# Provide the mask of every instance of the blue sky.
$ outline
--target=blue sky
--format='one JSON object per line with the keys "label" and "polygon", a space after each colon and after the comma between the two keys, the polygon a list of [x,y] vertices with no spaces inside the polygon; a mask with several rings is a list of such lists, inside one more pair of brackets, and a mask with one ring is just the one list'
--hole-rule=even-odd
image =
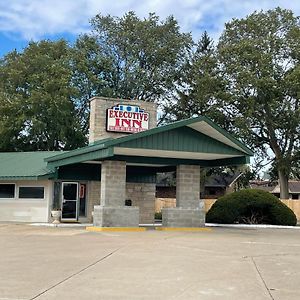
{"label": "blue sky", "polygon": [[147,17],[149,12],[154,12],[163,19],[172,14],[178,21],[182,31],[191,32],[195,40],[199,37],[204,30],[208,31],[209,35],[215,39],[220,35],[224,27],[224,23],[229,21],[233,18],[239,18],[244,17],[256,10],[264,10],[273,8],[277,6],[292,9],[296,15],[300,15],[300,1],[292,0],[244,0],[141,0],[116,0],[112,1],[104,0],[0,0],[0,57],[10,51],[16,49],[20,51],[27,45],[30,40],[37,41],[43,39],[49,39],[53,40],[61,38],[66,38],[69,42],[73,42],[80,33],[88,32],[90,29],[89,20],[98,13],[105,15],[110,14],[114,16],[121,16],[129,10],[133,10],[141,17]]}

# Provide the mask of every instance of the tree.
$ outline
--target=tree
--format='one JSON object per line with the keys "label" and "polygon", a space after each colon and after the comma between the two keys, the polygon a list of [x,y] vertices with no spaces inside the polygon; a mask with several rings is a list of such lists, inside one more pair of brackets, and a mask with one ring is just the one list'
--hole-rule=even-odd
{"label": "tree", "polygon": [[291,167],[299,158],[300,136],[300,66],[299,62],[300,56],[300,29],[299,18],[294,16],[291,11],[277,8],[266,12],[255,12],[244,19],[235,19],[227,24],[218,44],[219,63],[222,69],[223,75],[227,82],[227,86],[230,96],[226,101],[227,107],[227,115],[234,120],[234,124],[238,130],[240,136],[251,145],[267,154],[267,149],[271,149],[276,163],[281,190],[280,194],[281,198],[288,198],[288,180],[291,171]]}
{"label": "tree", "polygon": [[186,62],[184,70],[180,79],[176,84],[176,101],[173,99],[166,104],[165,109],[166,119],[174,119],[178,120],[195,116],[204,115],[209,117],[217,123],[228,130],[230,129],[231,123],[229,119],[224,115],[223,108],[220,104],[220,99],[226,99],[226,83],[221,75],[216,49],[211,38],[208,36],[207,32],[204,32],[197,44],[190,58]]}
{"label": "tree", "polygon": [[109,85],[109,75],[111,71],[111,65],[103,53],[99,49],[96,38],[88,35],[81,35],[76,41],[71,52],[72,80],[72,84],[77,91],[76,95],[73,99],[76,109],[78,117],[80,120],[82,131],[86,134],[88,133],[89,123],[89,99],[99,95],[108,97],[112,95],[110,86]]}
{"label": "tree", "polygon": [[87,78],[96,78],[101,81],[102,89],[98,89],[102,96],[115,97],[133,99],[142,99],[148,101],[153,101],[157,100],[172,89],[174,80],[179,77],[184,58],[193,43],[190,34],[180,33],[179,27],[177,22],[173,17],[169,17],[164,21],[160,22],[159,17],[152,13],[148,18],[140,19],[136,16],[134,12],[129,12],[120,18],[108,16],[97,15],[91,21],[93,32],[91,36],[84,35],[79,39],[78,43],[84,43],[88,47],[87,42],[92,40],[96,42],[98,48],[97,50],[93,41],[90,46],[94,48],[93,54],[97,61],[102,63],[102,67],[97,69],[92,70],[91,65],[88,69],[91,73]]}
{"label": "tree", "polygon": [[81,131],[79,122],[76,116],[74,105],[71,98],[75,96],[76,90],[71,84],[71,72],[69,54],[69,48],[65,41],[61,40],[56,42],[42,41],[37,43],[31,42],[25,49],[23,53],[18,53],[14,51],[5,56],[0,63],[0,147],[1,151],[32,150],[55,150],[76,148],[83,145],[86,139]]}

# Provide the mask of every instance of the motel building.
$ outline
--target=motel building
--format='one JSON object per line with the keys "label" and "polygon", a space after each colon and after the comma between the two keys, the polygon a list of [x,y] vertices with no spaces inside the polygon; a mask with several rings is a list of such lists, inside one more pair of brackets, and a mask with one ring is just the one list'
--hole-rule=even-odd
{"label": "motel building", "polygon": [[222,166],[247,164],[252,153],[250,149],[204,116],[183,120],[157,127],[157,112],[156,103],[95,97],[90,100],[90,122],[89,145],[72,151],[62,152],[34,152],[0,153],[0,221],[27,222],[53,222],[51,211],[56,210],[61,211],[61,222],[93,223],[95,227],[137,227],[141,224],[154,224],[156,174],[160,172],[176,171],[176,208],[166,208],[162,210],[162,227],[199,227],[204,226],[205,219],[203,203],[200,198],[200,168]]}

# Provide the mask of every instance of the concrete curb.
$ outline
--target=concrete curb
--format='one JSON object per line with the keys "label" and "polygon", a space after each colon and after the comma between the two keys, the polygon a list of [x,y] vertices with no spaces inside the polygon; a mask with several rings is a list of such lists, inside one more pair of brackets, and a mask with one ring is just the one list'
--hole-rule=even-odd
{"label": "concrete curb", "polygon": [[90,226],[85,228],[87,229],[85,230],[92,232],[139,232],[146,231],[146,228],[140,227],[100,227]]}
{"label": "concrete curb", "polygon": [[276,225],[258,224],[225,224],[209,223],[205,223],[205,226],[208,227],[213,227],[230,228],[234,228],[251,229],[255,228],[256,229],[295,229],[300,229],[300,226],[286,226]]}
{"label": "concrete curb", "polygon": [[200,231],[210,231],[214,230],[212,228],[198,227],[156,227],[155,230],[162,231],[195,231],[199,232]]}
{"label": "concrete curb", "polygon": [[90,223],[61,223],[57,224],[49,223],[31,223],[30,226],[45,227],[51,227],[68,228],[85,228],[93,225]]}

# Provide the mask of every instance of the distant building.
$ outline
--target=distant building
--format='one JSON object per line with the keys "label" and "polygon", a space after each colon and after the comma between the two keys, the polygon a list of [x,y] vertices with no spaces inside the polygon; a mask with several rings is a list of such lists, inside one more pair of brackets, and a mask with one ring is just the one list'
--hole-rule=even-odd
{"label": "distant building", "polygon": [[[289,199],[298,200],[300,200],[300,181],[294,181],[290,180],[288,185],[289,189]],[[276,185],[274,189],[270,192],[273,194],[278,197],[280,197],[280,186],[278,185]]]}
{"label": "distant building", "polygon": [[[201,192],[201,199],[215,199],[220,197],[226,194],[234,191],[238,189],[237,187],[238,181],[242,174],[243,173],[233,173],[231,174],[226,173],[222,174],[218,174],[212,175],[207,178],[205,183],[204,188]],[[156,187],[156,198],[176,198],[176,189],[175,185],[171,186],[169,183],[174,181],[174,174],[168,173],[158,177],[158,181]]]}
{"label": "distant building", "polygon": [[234,191],[238,189],[237,188],[236,184],[238,183],[238,179],[241,177],[242,173],[235,173],[231,174],[224,174],[212,176],[210,176],[205,184],[204,189],[204,191],[202,197],[206,199],[213,199],[218,198],[226,194]]}
{"label": "distant building", "polygon": [[[279,198],[280,196],[280,185],[276,183],[272,183],[272,182],[268,180],[260,181],[255,180],[257,181],[251,181],[250,183],[250,187],[254,189],[259,189],[267,191],[271,193]],[[300,200],[300,181],[294,180],[290,180],[288,184],[289,190],[289,199],[296,200]]]}

